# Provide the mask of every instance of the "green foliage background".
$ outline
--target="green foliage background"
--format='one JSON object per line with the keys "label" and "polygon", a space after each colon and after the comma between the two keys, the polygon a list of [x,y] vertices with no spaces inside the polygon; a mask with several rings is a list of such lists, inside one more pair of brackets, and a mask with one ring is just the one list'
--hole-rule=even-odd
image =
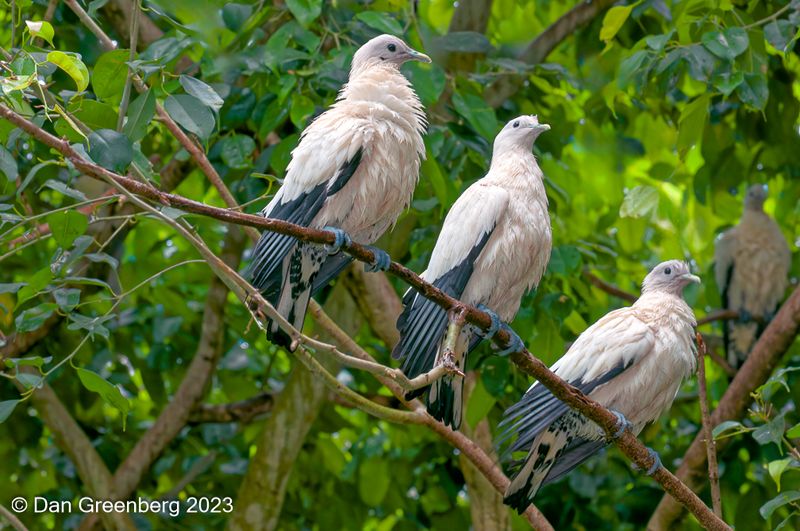
{"label": "green foliage background", "polygon": [[[412,207],[382,242],[396,260],[423,271],[445,213],[461,191],[487,171],[493,137],[507,119],[531,112],[553,128],[538,139],[535,151],[546,176],[554,233],[553,256],[543,283],[524,302],[514,325],[534,354],[551,364],[586,326],[622,302],[590,286],[580,273],[586,267],[632,293],[651,265],[669,258],[689,259],[705,282],[686,294],[699,316],[720,306],[711,266],[715,235],[738,220],[743,189],[750,183],[769,183],[767,206],[796,252],[800,209],[800,60],[797,42],[800,2],[642,1],[614,8],[570,36],[539,65],[524,64],[517,56],[532,39],[573,6],[572,2],[494,0],[485,33],[447,34],[454,3],[435,0],[375,2],[288,0],[284,3],[159,0],[145,2],[146,14],[166,33],[140,52],[134,64],[153,88],[132,96],[124,130],[116,131],[129,51],[103,52],[96,39],[64,4],[57,5],[50,34],[34,45],[23,21],[42,21],[47,1],[4,0],[0,42],[15,58],[0,76],[3,103],[84,148],[98,164],[158,182],[163,165],[188,156],[153,116],[157,100],[184,129],[200,139],[216,169],[249,213],[258,211],[278,185],[303,126],[335,100],[355,48],[379,32],[395,33],[434,58],[434,64],[403,67],[430,113],[427,154]],[[193,249],[160,221],[139,214],[125,239],[89,257],[96,264],[83,279],[69,278],[68,265],[88,249],[94,220],[71,207],[99,193],[56,155],[0,119],[0,332],[35,330],[54,312],[68,318],[25,356],[48,373],[47,379],[113,471],[171,398],[196,347],[207,287],[213,274],[203,262],[177,263],[198,258]],[[375,529],[464,528],[470,524],[469,499],[454,450],[424,428],[392,425],[331,402],[323,408],[292,470],[280,528]],[[720,456],[725,520],[743,530],[800,525],[797,505],[783,505],[767,520],[756,510],[779,493],[774,473],[798,433],[783,434],[799,421],[800,376],[788,371],[762,397],[763,409],[742,421],[735,443]],[[540,494],[535,502],[558,529],[641,529],[662,494],[653,481],[633,471],[620,453],[613,448]],[[71,500],[86,494],[76,473],[28,401],[15,402],[40,381],[8,364],[0,388],[0,474],[12,479],[1,488],[0,505],[19,495]],[[262,423],[188,425],[144,478],[137,494],[156,498],[170,491],[203,456],[215,454],[182,495],[235,496]],[[208,392],[207,403],[226,403],[281,389],[294,362],[291,356],[267,343],[232,297],[225,313],[225,353]],[[470,425],[488,416],[492,426],[531,382],[485,346],[473,360],[481,378],[467,406]],[[641,435],[672,470],[699,428],[695,381],[686,384],[673,410]],[[192,163],[176,193],[215,205],[225,205]],[[525,84],[496,108],[488,105],[496,80],[521,75]],[[189,218],[206,241],[219,249],[228,228],[212,220]],[[12,250],[9,243],[46,219],[55,229],[53,236]],[[388,395],[369,375],[343,370],[341,376],[357,392]],[[388,348],[364,325],[355,338],[382,362],[390,364]],[[183,516],[171,525],[176,528],[216,529],[225,517]],[[799,462],[789,459],[780,480],[781,493],[800,491]],[[100,0],[87,7],[107,33],[123,42]],[[36,520],[36,528],[73,528],[79,517],[51,515]],[[718,400],[728,384],[723,372],[709,363],[710,394]],[[139,523],[145,528],[163,528],[165,521],[154,515]],[[111,291],[128,293],[116,306]],[[799,254],[794,254],[793,276],[800,272]],[[768,424],[768,433],[746,430]]]}

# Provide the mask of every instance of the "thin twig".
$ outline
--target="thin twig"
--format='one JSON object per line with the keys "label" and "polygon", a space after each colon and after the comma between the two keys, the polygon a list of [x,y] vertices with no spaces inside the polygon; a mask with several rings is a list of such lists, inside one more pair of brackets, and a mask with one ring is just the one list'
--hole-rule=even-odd
{"label": "thin twig", "polygon": [[631,303],[635,302],[639,297],[603,280],[587,270],[583,270],[583,275],[591,284],[603,291],[611,295]]}
{"label": "thin twig", "polygon": [[28,531],[24,524],[10,511],[4,506],[0,503],[0,515],[2,515],[16,531]]}
{"label": "thin twig", "polygon": [[120,105],[117,126],[117,131],[121,133],[123,126],[125,117],[130,99],[130,95],[134,71],[132,64],[135,59],[137,50],[138,28],[140,12],[140,0],[133,0],[131,7],[132,11],[131,16],[131,30],[130,41],[129,62],[132,63],[128,65],[126,80],[123,91],[122,99]]}
{"label": "thin twig", "polygon": [[[3,105],[0,105],[0,115],[47,145],[59,151],[78,169],[88,175],[112,182],[118,189],[126,191],[133,202],[144,203],[133,194],[139,194],[164,204],[225,221],[262,228],[314,243],[333,243],[334,236],[330,232],[310,229],[282,221],[239,213],[231,210],[214,208],[173,194],[166,194],[150,186],[114,173],[84,159],[66,142],[55,137]],[[605,408],[559,378],[541,362],[524,349],[510,357],[521,370],[536,378],[559,399],[600,426],[611,439],[616,434],[617,417]],[[665,468],[661,467],[652,475],[666,491],[692,511],[703,525],[711,529],[730,529],[697,496]],[[201,252],[217,275],[243,300],[250,298],[258,302],[258,309],[267,311],[271,319],[278,321],[282,319],[257,292],[247,293],[252,288],[231,268],[220,268],[213,253]],[[410,284],[421,294],[448,311],[463,304],[422,279],[416,273],[393,261],[389,271]],[[645,446],[629,432],[614,440],[616,445],[642,469],[646,470],[652,466],[654,460]],[[492,325],[490,316],[474,307],[465,306],[466,321],[485,331]],[[371,263],[375,260],[372,251],[354,242],[344,250],[360,261]],[[492,339],[500,348],[508,348],[511,337],[507,331],[501,329]],[[189,234],[187,239],[200,250],[196,237],[179,224],[174,223]],[[156,211],[169,225],[176,221]],[[299,338],[299,331],[289,337]]]}
{"label": "thin twig", "polygon": [[790,9],[795,6],[795,2],[786,3],[788,4],[771,15],[747,25],[743,26],[742,29],[747,30],[757,27],[775,20]]}
{"label": "thin twig", "polygon": [[708,399],[705,369],[705,362],[706,346],[700,333],[696,333],[698,372],[698,391],[702,421],[702,429],[705,440],[708,462],[709,478],[713,510],[717,517],[722,518],[722,509],[721,494],[719,482],[719,470],[717,461],[716,444],[712,434],[712,429]]}

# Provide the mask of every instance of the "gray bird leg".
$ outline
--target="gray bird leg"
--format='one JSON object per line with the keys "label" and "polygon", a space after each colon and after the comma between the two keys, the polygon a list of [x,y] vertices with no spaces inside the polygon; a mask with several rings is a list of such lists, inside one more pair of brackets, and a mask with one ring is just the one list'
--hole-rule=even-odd
{"label": "gray bird leg", "polygon": [[743,323],[749,323],[752,319],[752,315],[747,311],[743,309],[742,308],[739,312],[738,322]]}
{"label": "gray bird leg", "polygon": [[491,323],[489,330],[485,333],[479,330],[475,332],[484,339],[491,340],[499,330],[503,329],[509,334],[510,338],[509,345],[507,348],[495,353],[497,355],[503,357],[515,352],[523,351],[524,347],[524,343],[515,331],[507,324],[503,322],[496,313],[484,305],[479,303],[478,308],[490,315]]}
{"label": "gray bird leg", "polygon": [[625,431],[632,428],[632,423],[626,419],[626,417],[621,413],[615,410],[610,410],[617,418],[617,430],[612,437],[612,440],[615,440],[621,437]]}
{"label": "gray bird leg", "polygon": [[352,242],[351,237],[343,230],[339,228],[327,226],[322,229],[333,233],[335,237],[335,240],[333,244],[323,246],[330,256],[339,252],[343,246],[349,246]]}
{"label": "gray bird leg", "polygon": [[[652,476],[657,470],[663,466],[660,457],[658,453],[649,447],[647,448],[649,456],[653,459],[653,464],[649,467],[645,473],[649,476]],[[634,464],[633,466],[635,470],[640,471],[641,469],[639,466]]]}
{"label": "gray bird leg", "polygon": [[367,245],[365,247],[373,253],[374,259],[372,264],[365,266],[365,270],[369,272],[376,272],[389,270],[392,261],[390,255],[385,251],[376,247]]}

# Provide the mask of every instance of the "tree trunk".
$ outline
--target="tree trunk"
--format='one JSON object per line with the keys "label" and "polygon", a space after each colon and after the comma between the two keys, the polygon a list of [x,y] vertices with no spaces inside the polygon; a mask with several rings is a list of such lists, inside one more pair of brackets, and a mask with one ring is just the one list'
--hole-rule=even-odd
{"label": "tree trunk", "polygon": [[[270,415],[259,438],[258,448],[249,465],[247,473],[240,487],[234,510],[227,528],[232,531],[270,531],[278,528],[289,477],[304,440],[329,394],[328,390],[322,380],[313,376],[301,363],[296,362],[288,381],[277,397]],[[354,333],[360,323],[356,322],[358,311],[341,283],[338,283],[325,306],[330,315],[350,334]],[[320,359],[327,370],[335,371],[335,365],[328,360]]]}

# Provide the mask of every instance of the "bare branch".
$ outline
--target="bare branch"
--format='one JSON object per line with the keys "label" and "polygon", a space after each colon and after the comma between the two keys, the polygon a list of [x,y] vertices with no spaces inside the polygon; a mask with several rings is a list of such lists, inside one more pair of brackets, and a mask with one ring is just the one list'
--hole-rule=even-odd
{"label": "bare branch", "polygon": [[250,398],[236,402],[224,404],[203,404],[196,407],[191,413],[188,422],[191,424],[239,422],[243,424],[247,424],[257,417],[267,413],[271,410],[274,404],[274,395],[270,392],[264,392]]}
{"label": "bare branch", "polygon": [[698,391],[702,423],[702,431],[708,460],[709,480],[712,496],[712,504],[715,514],[722,519],[721,492],[719,482],[719,470],[717,462],[716,444],[712,434],[713,427],[711,423],[708,399],[705,369],[705,362],[706,346],[701,335],[697,332],[696,339],[698,350],[697,354],[698,372]]}
{"label": "bare branch", "polygon": [[[562,42],[574,32],[590,22],[614,4],[616,0],[587,0],[581,2],[548,27],[537,37],[518,55],[516,59],[532,65],[540,63]],[[522,84],[522,77],[509,75],[501,78],[487,88],[483,95],[492,107],[498,107],[516,92]]]}
{"label": "bare branch", "polygon": [[[0,115],[47,145],[59,151],[79,169],[87,174],[109,181],[128,194],[139,194],[185,211],[203,214],[224,221],[261,228],[292,236],[300,240],[318,243],[333,243],[333,233],[315,230],[272,219],[268,219],[212,207],[176,195],[163,193],[152,187],[114,173],[84,159],[66,142],[56,138],[1,104]],[[616,431],[617,417],[605,408],[562,380],[526,350],[512,355],[511,359],[519,368],[537,379],[559,399],[597,424],[612,438]],[[388,271],[410,284],[422,295],[447,310],[464,307],[466,321],[485,331],[489,329],[491,322],[490,316],[474,307],[466,306],[420,278],[417,274],[393,261]],[[692,491],[662,466],[653,476],[670,494],[688,507],[704,525],[712,529],[728,529],[727,525],[715,516]],[[246,294],[246,289],[251,289],[236,272],[220,264],[217,257],[204,251],[192,233],[183,232],[184,237],[199,249],[214,270],[243,301],[248,296],[256,300],[259,309],[265,310],[284,330],[289,325],[257,292]],[[644,471],[654,464],[647,448],[630,433],[615,439],[615,444]],[[353,242],[344,249],[356,259],[369,263],[374,260],[373,251]],[[494,342],[503,349],[509,347],[510,335],[504,329],[493,337]],[[175,222],[157,211],[169,225]],[[299,331],[289,335],[296,340],[300,339]],[[128,195],[133,202],[142,201],[132,195]]]}
{"label": "bare branch", "polygon": [[[752,403],[751,393],[767,380],[795,339],[800,329],[800,288],[796,288],[783,305],[757,341],[747,358],[731,383],[711,416],[711,423],[714,427],[725,421],[741,418]],[[706,454],[702,433],[697,435],[683,457],[683,461],[676,475],[693,489],[699,490],[706,485]],[[683,508],[668,497],[663,497],[648,524],[649,530],[663,530],[672,529],[678,526],[677,522],[683,515]],[[729,443],[730,439],[717,440],[717,448],[720,452]]]}

